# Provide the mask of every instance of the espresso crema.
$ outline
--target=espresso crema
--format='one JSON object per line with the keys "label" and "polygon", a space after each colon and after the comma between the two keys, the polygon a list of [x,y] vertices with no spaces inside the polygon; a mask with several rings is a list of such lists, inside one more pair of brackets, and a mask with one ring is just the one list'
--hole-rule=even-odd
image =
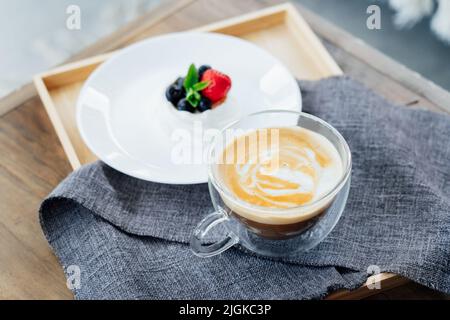
{"label": "espresso crema", "polygon": [[[250,205],[245,206],[237,202],[231,197],[223,195],[223,200],[233,213],[237,215],[251,225],[263,228],[273,225],[290,225],[295,229],[300,229],[302,223],[320,215],[330,204],[333,199],[321,201],[316,201],[331,191],[339,182],[343,175],[343,164],[340,156],[334,145],[324,136],[310,130],[298,127],[282,127],[280,128],[260,129],[247,133],[236,138],[224,148],[221,158],[221,163],[217,165],[218,176],[233,196]],[[314,206],[304,206],[314,202]]]}

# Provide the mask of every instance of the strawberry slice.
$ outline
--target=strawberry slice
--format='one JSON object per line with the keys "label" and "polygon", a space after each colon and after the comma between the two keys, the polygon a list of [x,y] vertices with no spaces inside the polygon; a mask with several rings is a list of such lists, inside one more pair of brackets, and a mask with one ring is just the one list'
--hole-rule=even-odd
{"label": "strawberry slice", "polygon": [[201,91],[202,95],[207,98],[213,103],[223,100],[226,96],[232,85],[230,77],[216,70],[212,69],[207,69],[203,74],[201,81],[208,81],[209,83],[208,87]]}

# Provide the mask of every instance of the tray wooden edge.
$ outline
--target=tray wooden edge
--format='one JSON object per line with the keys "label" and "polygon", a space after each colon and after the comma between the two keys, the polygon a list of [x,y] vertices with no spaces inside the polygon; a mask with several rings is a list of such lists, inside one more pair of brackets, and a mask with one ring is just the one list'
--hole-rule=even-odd
{"label": "tray wooden edge", "polygon": [[82,166],[81,165],[80,161],[67,133],[67,132],[57,112],[55,106],[47,88],[42,77],[36,75],[33,79],[34,84],[50,119],[56,132],[62,146],[71,166],[75,170]]}
{"label": "tray wooden edge", "polygon": [[288,2],[273,6],[252,12],[216,22],[200,27],[192,29],[189,31],[208,32],[218,32],[236,36],[269,27],[280,23],[287,19],[291,21],[297,29],[302,30],[304,35],[308,38],[309,43],[312,44],[314,51],[320,55],[320,59],[325,63],[329,71],[330,75],[343,75],[343,71],[329,53],[297,9],[292,3]]}
{"label": "tray wooden edge", "polygon": [[[206,32],[215,32],[233,35],[237,35],[251,32],[251,30],[257,30],[275,25],[286,19],[290,19],[296,24],[297,28],[302,30],[314,47],[315,52],[320,54],[321,58],[326,64],[326,66],[329,70],[330,75],[343,75],[343,71],[331,56],[307,23],[302,17],[296,7],[292,4],[288,2],[282,4],[273,6],[252,12],[216,22],[200,27],[187,30],[187,31]],[[34,79],[41,78],[48,88],[53,88],[57,79],[52,78],[56,76],[67,77],[72,71],[90,65],[98,65],[116,53],[118,50],[83,59],[60,66],[34,76]],[[53,79],[51,83],[47,83],[49,79]]]}
{"label": "tray wooden edge", "polygon": [[[304,30],[309,40],[316,47],[316,51],[321,53],[321,59],[326,62],[327,66],[334,75],[343,75],[343,71],[331,56],[292,3],[287,2],[282,4],[273,6],[231,18],[212,23],[198,28],[191,29],[188,31],[211,32],[219,32],[233,34],[238,27],[241,34],[250,28],[254,28],[258,29],[276,24],[281,22],[287,18],[291,19],[299,28]],[[49,90],[68,83],[67,81],[74,72],[81,68],[94,68],[112,56],[117,51],[113,51],[81,60],[60,66],[34,76],[33,81],[42,102],[59,138],[70,164],[74,170],[78,169],[81,165],[80,161],[60,118],[50,95]],[[341,299],[360,299],[404,284],[411,281],[403,277],[392,273],[381,273],[369,277],[364,285],[354,290],[339,290],[328,295],[326,299],[338,300]],[[381,290],[371,289],[371,287],[375,287],[379,283]],[[259,27],[253,26],[249,26],[253,24],[259,25]]]}

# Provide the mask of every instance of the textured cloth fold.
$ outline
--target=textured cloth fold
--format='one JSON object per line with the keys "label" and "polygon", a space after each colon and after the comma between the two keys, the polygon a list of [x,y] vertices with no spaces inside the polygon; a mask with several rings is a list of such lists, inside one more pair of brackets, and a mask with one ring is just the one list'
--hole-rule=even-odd
{"label": "textured cloth fold", "polygon": [[397,273],[432,288],[450,293],[450,119],[448,115],[393,105],[349,77],[334,77],[315,82],[300,81],[303,99],[303,111],[316,115],[336,127],[346,139],[352,152],[353,162],[352,182],[347,206],[337,226],[323,242],[308,252],[280,261],[255,256],[234,248],[216,257],[201,259],[192,254],[187,243],[193,228],[205,215],[213,211],[206,184],[182,186],[153,183],[131,178],[99,162],[85,166],[65,179],[42,204],[39,214],[43,231],[62,264],[79,266],[81,272],[80,287],[73,290],[77,299],[112,299],[299,299],[320,298],[339,288],[354,289],[366,281],[368,269]]}

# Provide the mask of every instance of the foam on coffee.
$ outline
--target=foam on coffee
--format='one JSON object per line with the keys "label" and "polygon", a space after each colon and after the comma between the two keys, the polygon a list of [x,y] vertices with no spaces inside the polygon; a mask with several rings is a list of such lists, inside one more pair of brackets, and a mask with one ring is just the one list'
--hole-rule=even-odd
{"label": "foam on coffee", "polygon": [[[327,138],[320,134],[304,128],[296,127],[281,127],[283,128],[260,129],[240,136],[233,140],[224,150],[221,156],[222,163],[217,166],[220,178],[235,197],[247,203],[252,205],[250,209],[241,205],[229,197],[224,197],[225,204],[235,213],[244,218],[261,223],[278,224],[285,224],[294,223],[312,218],[324,210],[329,204],[330,200],[319,203],[306,209],[302,206],[312,203],[321,198],[328,193],[338,184],[343,174],[343,164],[338,152],[334,146]],[[267,213],[266,208],[283,209],[283,214]],[[263,139],[267,140],[262,144]]]}

